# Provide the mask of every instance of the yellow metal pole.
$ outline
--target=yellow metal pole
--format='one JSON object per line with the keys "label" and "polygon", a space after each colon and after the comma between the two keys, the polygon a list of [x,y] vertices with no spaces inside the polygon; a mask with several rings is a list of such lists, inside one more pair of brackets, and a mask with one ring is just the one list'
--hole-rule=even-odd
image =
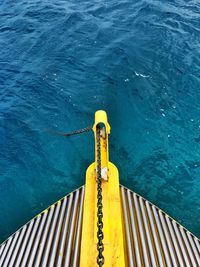
{"label": "yellow metal pole", "polygon": [[97,194],[96,171],[97,161],[96,163],[97,157],[96,130],[98,124],[102,124],[101,137],[101,161],[102,185],[103,207],[103,227],[104,237],[103,241],[104,245],[104,251],[103,253],[105,261],[103,266],[108,267],[124,267],[125,265],[124,245],[122,223],[122,217],[120,200],[119,181],[118,171],[115,165],[109,162],[108,145],[108,135],[110,132],[110,125],[108,124],[106,112],[100,110],[95,113],[95,122],[93,128],[95,139],[95,162],[91,164],[87,170],[86,175],[85,194],[84,203],[82,231],[81,244],[80,267],[97,267]]}

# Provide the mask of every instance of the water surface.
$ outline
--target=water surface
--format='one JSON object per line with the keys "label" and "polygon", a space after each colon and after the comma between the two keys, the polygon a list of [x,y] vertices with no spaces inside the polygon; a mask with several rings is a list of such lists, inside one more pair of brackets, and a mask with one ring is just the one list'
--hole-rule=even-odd
{"label": "water surface", "polygon": [[92,133],[66,139],[49,134],[45,129],[49,128],[61,131],[68,131],[88,126],[93,123],[93,113],[98,109],[106,109],[111,125],[110,148],[110,159],[119,167],[121,183],[143,196],[164,210],[195,234],[200,237],[200,84],[200,30],[199,25],[200,4],[196,1],[157,1],[153,0],[145,1],[73,1],[52,0],[48,1],[13,1],[5,0],[1,2],[0,17],[0,178],[0,242],[6,238],[35,215],[52,203],[84,183],[85,170],[93,160],[93,137]]}

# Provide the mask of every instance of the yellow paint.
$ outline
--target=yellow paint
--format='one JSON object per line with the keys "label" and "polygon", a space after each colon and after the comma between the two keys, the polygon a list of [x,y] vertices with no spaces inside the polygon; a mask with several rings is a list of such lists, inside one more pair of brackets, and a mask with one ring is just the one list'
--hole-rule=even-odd
{"label": "yellow paint", "polygon": [[[107,114],[103,111],[97,111],[95,114],[95,123],[93,127],[95,138],[95,159],[96,157],[96,127],[98,123],[103,123],[106,129],[104,137],[101,135],[101,156],[102,168],[108,168],[108,181],[102,180],[103,208],[103,220],[104,228],[103,226],[104,237],[103,241],[104,245],[104,250],[103,254],[105,260],[104,267],[124,267],[125,265],[124,246],[122,224],[122,217],[120,199],[119,182],[118,171],[114,164],[109,162],[108,147],[108,135],[110,132],[110,127],[107,121]],[[81,244],[80,267],[98,267],[96,260],[97,256],[97,209],[97,199],[96,166],[96,158],[95,162],[91,164],[87,170],[86,175],[84,206],[83,216],[82,235]]]}
{"label": "yellow paint", "polygon": [[41,213],[48,213],[48,209],[46,209]]}
{"label": "yellow paint", "polygon": [[106,112],[100,110],[95,113],[95,122],[93,128],[94,135],[95,139],[95,167],[96,169],[97,157],[97,153],[96,146],[97,148],[96,137],[96,130],[97,124],[101,123],[102,124],[105,126],[105,131],[101,132],[102,136],[100,142],[101,140],[101,168],[104,169],[108,169],[109,156],[108,145],[108,134],[110,134],[110,125],[109,125],[107,120],[107,116]]}

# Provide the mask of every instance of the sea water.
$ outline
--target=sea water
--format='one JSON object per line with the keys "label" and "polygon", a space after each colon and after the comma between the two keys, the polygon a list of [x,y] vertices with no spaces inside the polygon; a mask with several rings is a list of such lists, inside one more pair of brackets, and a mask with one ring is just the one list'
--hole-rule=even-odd
{"label": "sea water", "polygon": [[200,5],[197,1],[117,0],[102,1],[48,0],[23,1],[5,0],[1,2],[0,15],[0,241],[2,241],[34,216],[71,191],[84,184],[86,167],[94,160],[94,144],[92,132],[68,138],[54,135],[49,130],[67,132],[92,125],[95,111],[101,109],[107,111],[111,125],[110,146],[110,160],[116,164],[120,173],[120,183],[130,188],[158,206],[200,238],[200,67]]}

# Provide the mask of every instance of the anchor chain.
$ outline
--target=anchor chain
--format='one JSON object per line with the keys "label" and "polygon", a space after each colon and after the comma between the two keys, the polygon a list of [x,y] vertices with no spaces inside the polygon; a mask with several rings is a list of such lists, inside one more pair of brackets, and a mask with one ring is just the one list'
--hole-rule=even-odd
{"label": "anchor chain", "polygon": [[97,126],[96,138],[97,140],[97,229],[98,227],[97,236],[98,240],[97,245],[97,249],[98,253],[97,258],[97,263],[99,267],[102,267],[104,264],[104,258],[103,254],[104,248],[103,240],[104,236],[103,231],[103,220],[102,222],[103,217],[103,213],[102,194],[102,186],[101,167],[101,148],[100,139],[101,131],[100,126]]}
{"label": "anchor chain", "polygon": [[90,127],[86,127],[78,130],[74,130],[74,131],[66,133],[62,132],[60,132],[48,129],[45,131],[47,131],[53,134],[62,136],[67,137],[69,137],[75,135],[80,134],[91,131],[92,130],[92,126],[88,126]]}
{"label": "anchor chain", "polygon": [[66,137],[74,135],[83,133],[88,132],[92,130],[92,126],[88,126],[90,127],[83,128],[79,130],[76,130],[72,132],[68,133],[62,133],[62,135]]}
{"label": "anchor chain", "polygon": [[[102,267],[104,264],[104,258],[103,254],[104,248],[103,240],[104,236],[103,231],[103,213],[102,194],[102,185],[101,166],[101,139],[100,141],[101,135],[101,128],[98,124],[97,127],[96,135],[97,145],[97,229],[98,227],[97,234],[98,241],[97,244],[97,249],[98,253],[97,258],[97,263],[99,267]],[[66,137],[87,132],[88,132],[93,129],[92,128],[91,126],[82,129],[67,133],[53,131],[48,130],[49,132]]]}

